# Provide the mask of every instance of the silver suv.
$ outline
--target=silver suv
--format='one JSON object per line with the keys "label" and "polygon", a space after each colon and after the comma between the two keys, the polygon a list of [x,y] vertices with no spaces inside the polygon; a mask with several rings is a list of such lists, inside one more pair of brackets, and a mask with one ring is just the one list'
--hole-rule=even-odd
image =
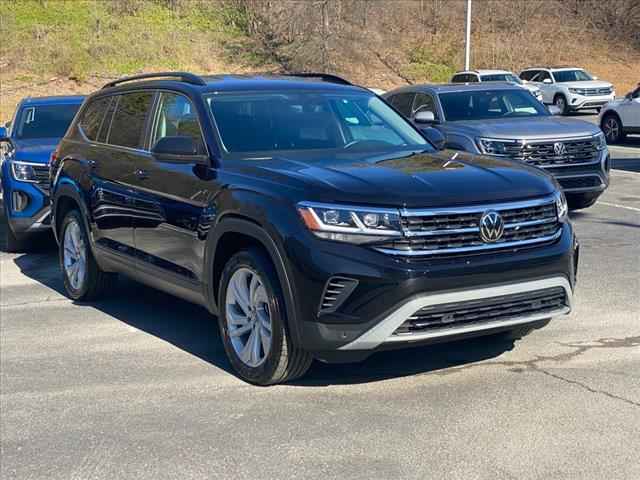
{"label": "silver suv", "polygon": [[546,107],[522,88],[509,83],[493,83],[434,85],[412,85],[388,92],[382,96],[402,114],[414,123],[431,139],[441,134],[444,147],[488,156],[509,158],[542,168],[554,176],[563,189],[572,210],[586,208],[593,205],[609,184],[610,158],[604,135],[597,125],[577,119],[555,116],[550,112],[559,113],[555,107]]}

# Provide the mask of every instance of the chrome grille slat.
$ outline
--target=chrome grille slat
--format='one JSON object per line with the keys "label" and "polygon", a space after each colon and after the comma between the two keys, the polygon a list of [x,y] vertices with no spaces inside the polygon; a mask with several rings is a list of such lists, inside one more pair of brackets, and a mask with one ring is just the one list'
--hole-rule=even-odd
{"label": "chrome grille slat", "polygon": [[[453,209],[407,210],[401,211],[401,222],[404,232],[403,236],[394,238],[375,246],[378,250],[388,254],[416,257],[425,256],[471,253],[503,248],[516,248],[520,246],[529,246],[555,240],[561,231],[557,216],[554,197],[548,197],[540,200],[471,207],[462,207],[457,211]],[[485,243],[481,238],[479,225],[481,216],[488,210],[493,210],[499,213],[504,222],[504,230],[500,239],[492,243]]]}
{"label": "chrome grille slat", "polygon": [[48,192],[50,188],[49,173],[49,166],[45,164],[46,165],[32,165],[32,168],[35,174],[36,178],[36,182],[39,187],[47,192]]}

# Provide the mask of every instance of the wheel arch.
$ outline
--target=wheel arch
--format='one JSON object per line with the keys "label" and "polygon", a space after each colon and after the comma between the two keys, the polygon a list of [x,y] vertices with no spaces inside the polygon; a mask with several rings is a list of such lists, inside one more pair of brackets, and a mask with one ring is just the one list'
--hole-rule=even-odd
{"label": "wheel arch", "polygon": [[235,214],[226,214],[217,224],[211,236],[207,240],[205,252],[205,278],[204,292],[207,304],[212,313],[217,314],[219,310],[218,299],[220,277],[228,259],[237,252],[252,246],[260,247],[268,255],[274,267],[279,280],[285,302],[286,316],[286,322],[293,341],[299,345],[300,331],[296,322],[296,310],[293,291],[290,280],[291,276],[288,272],[284,260],[284,255],[276,242],[263,227],[250,218]]}
{"label": "wheel arch", "polygon": [[86,232],[91,232],[88,220],[88,210],[76,185],[69,182],[64,182],[57,187],[51,209],[52,219],[52,224],[54,236],[57,242],[59,242],[59,229],[66,214],[71,210],[75,208],[79,209],[85,224]]}

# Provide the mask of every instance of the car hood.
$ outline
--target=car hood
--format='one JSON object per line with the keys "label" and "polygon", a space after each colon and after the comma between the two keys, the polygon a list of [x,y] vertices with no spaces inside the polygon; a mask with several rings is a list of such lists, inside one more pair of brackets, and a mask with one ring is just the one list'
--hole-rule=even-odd
{"label": "car hood", "polygon": [[590,81],[583,81],[563,82],[559,82],[558,85],[563,86],[570,88],[607,88],[612,87],[612,84],[608,82],[596,80]]}
{"label": "car hood", "polygon": [[49,161],[50,157],[60,140],[59,138],[39,138],[35,139],[13,140],[13,144],[15,148],[14,155],[15,160],[24,161],[47,164]]}
{"label": "car hood", "polygon": [[391,155],[335,157],[330,162],[319,158],[296,156],[280,156],[264,160],[234,162],[237,172],[246,174],[250,178],[269,183],[280,192],[286,189],[295,190],[296,200],[301,200],[397,207],[439,207],[501,202],[543,196],[555,191],[554,182],[546,172],[514,161],[478,156],[463,152],[445,150],[432,153],[396,153]]}
{"label": "car hood", "polygon": [[540,116],[540,117],[497,119],[448,122],[441,126],[444,133],[459,133],[473,138],[478,137],[484,137],[504,139],[524,139],[528,140],[539,139],[559,139],[573,137],[589,136],[597,134],[600,130],[597,125],[581,120],[556,116]]}

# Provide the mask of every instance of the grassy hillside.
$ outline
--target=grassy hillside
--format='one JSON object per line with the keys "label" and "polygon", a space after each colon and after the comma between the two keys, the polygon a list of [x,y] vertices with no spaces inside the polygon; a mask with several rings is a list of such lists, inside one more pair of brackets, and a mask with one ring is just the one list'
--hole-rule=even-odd
{"label": "grassy hillside", "polygon": [[[182,69],[198,72],[233,72],[279,70],[315,70],[336,72],[367,86],[390,88],[410,82],[445,82],[463,63],[464,0],[277,0],[3,0],[0,28],[0,121],[6,121],[22,96],[91,92],[111,78],[136,72]],[[532,63],[576,63],[613,82],[621,94],[640,80],[640,29],[635,29],[634,0],[474,0],[472,66],[477,67],[499,67],[517,70]]]}

